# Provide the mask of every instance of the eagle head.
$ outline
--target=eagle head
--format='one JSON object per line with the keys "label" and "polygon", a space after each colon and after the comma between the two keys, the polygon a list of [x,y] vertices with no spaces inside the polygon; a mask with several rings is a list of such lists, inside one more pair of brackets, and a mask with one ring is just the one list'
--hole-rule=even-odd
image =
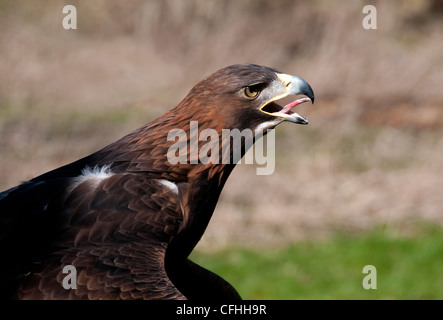
{"label": "eagle head", "polygon": [[[188,112],[197,117],[203,116],[202,120],[215,118],[224,120],[224,127],[242,129],[247,128],[264,130],[273,128],[280,123],[284,121],[301,124],[308,124],[308,120],[302,116],[292,111],[296,105],[309,101],[314,102],[314,93],[310,85],[300,77],[285,74],[273,68],[252,64],[236,64],[219,70],[199,82],[189,93],[178,107],[185,108],[193,107]],[[283,107],[275,102],[289,95],[305,95],[305,97],[297,99]]]}

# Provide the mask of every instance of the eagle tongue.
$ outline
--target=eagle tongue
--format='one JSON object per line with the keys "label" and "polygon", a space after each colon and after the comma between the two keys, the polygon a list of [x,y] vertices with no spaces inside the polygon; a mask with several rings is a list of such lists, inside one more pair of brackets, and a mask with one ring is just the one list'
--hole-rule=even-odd
{"label": "eagle tongue", "polygon": [[302,116],[297,113],[291,111],[291,108],[292,109],[299,104],[309,101],[311,101],[311,99],[307,97],[305,97],[296,100],[284,106],[282,110],[281,109],[279,113],[287,114],[286,115],[285,120],[295,123],[307,125],[305,124],[308,124],[308,120]]}
{"label": "eagle tongue", "polygon": [[296,106],[302,103],[309,101],[311,101],[311,99],[307,97],[305,97],[296,100],[284,106],[282,110],[280,111],[281,113],[290,114],[292,109]]}

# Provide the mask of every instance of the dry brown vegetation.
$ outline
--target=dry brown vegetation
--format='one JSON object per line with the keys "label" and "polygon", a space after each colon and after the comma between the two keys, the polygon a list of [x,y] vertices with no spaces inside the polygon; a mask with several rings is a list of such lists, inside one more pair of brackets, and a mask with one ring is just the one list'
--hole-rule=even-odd
{"label": "dry brown vegetation", "polygon": [[[443,224],[442,178],[443,166],[443,40],[443,10],[439,1],[372,1],[378,11],[378,30],[362,29],[364,1],[215,0],[111,1],[10,1],[0,0],[0,190],[91,153],[159,115],[179,102],[194,84],[206,75],[229,64],[249,62],[270,66],[306,78],[315,90],[317,102],[312,106],[302,106],[299,111],[311,121],[309,127],[282,125],[277,130],[276,172],[269,176],[256,176],[254,165],[238,166],[229,180],[201,246],[208,247],[234,243],[268,245],[326,235],[335,230],[360,231],[382,223],[408,227],[412,221],[423,220]],[[62,7],[67,4],[76,5],[78,13],[78,31],[62,29]]]}

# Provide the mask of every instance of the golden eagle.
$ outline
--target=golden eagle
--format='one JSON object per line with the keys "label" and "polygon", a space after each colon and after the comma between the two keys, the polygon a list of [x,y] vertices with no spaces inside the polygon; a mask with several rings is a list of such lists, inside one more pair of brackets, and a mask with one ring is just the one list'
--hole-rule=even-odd
{"label": "golden eagle", "polygon": [[[192,158],[189,149],[185,155],[186,161],[171,163],[168,159],[168,151],[175,142],[168,138],[168,133],[178,129],[190,133],[190,122],[197,121],[200,130],[213,129],[220,135],[224,129],[255,130],[272,129],[284,120],[307,125],[307,119],[290,110],[298,104],[307,101],[314,101],[313,91],[305,80],[260,65],[244,64],[223,68],[199,82],[179,104],[162,116],[98,151],[77,161],[61,167],[0,193],[0,293],[3,298],[14,299],[241,299],[236,290],[222,278],[190,261],[188,257],[207,227],[225,182],[235,166],[234,162],[202,162]],[[64,277],[63,268],[68,265],[76,267],[76,286],[66,290],[62,284]],[[285,96],[299,94],[307,96],[282,107],[275,102]],[[188,134],[185,143],[194,138]],[[248,149],[243,145],[241,156]]]}

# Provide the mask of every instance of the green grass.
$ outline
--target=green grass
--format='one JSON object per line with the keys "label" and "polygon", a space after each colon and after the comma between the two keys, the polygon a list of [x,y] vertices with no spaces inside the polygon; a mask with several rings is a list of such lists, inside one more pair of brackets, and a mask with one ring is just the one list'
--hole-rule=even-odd
{"label": "green grass", "polygon": [[[357,236],[336,235],[323,241],[302,242],[278,249],[229,248],[213,253],[194,252],[191,256],[192,260],[223,277],[235,287],[244,299],[443,299],[443,229],[431,226],[423,227],[412,236],[399,235],[385,228],[378,228],[366,234]],[[366,264],[376,266],[377,276],[377,289],[363,289],[362,282],[365,275],[361,271]]]}

